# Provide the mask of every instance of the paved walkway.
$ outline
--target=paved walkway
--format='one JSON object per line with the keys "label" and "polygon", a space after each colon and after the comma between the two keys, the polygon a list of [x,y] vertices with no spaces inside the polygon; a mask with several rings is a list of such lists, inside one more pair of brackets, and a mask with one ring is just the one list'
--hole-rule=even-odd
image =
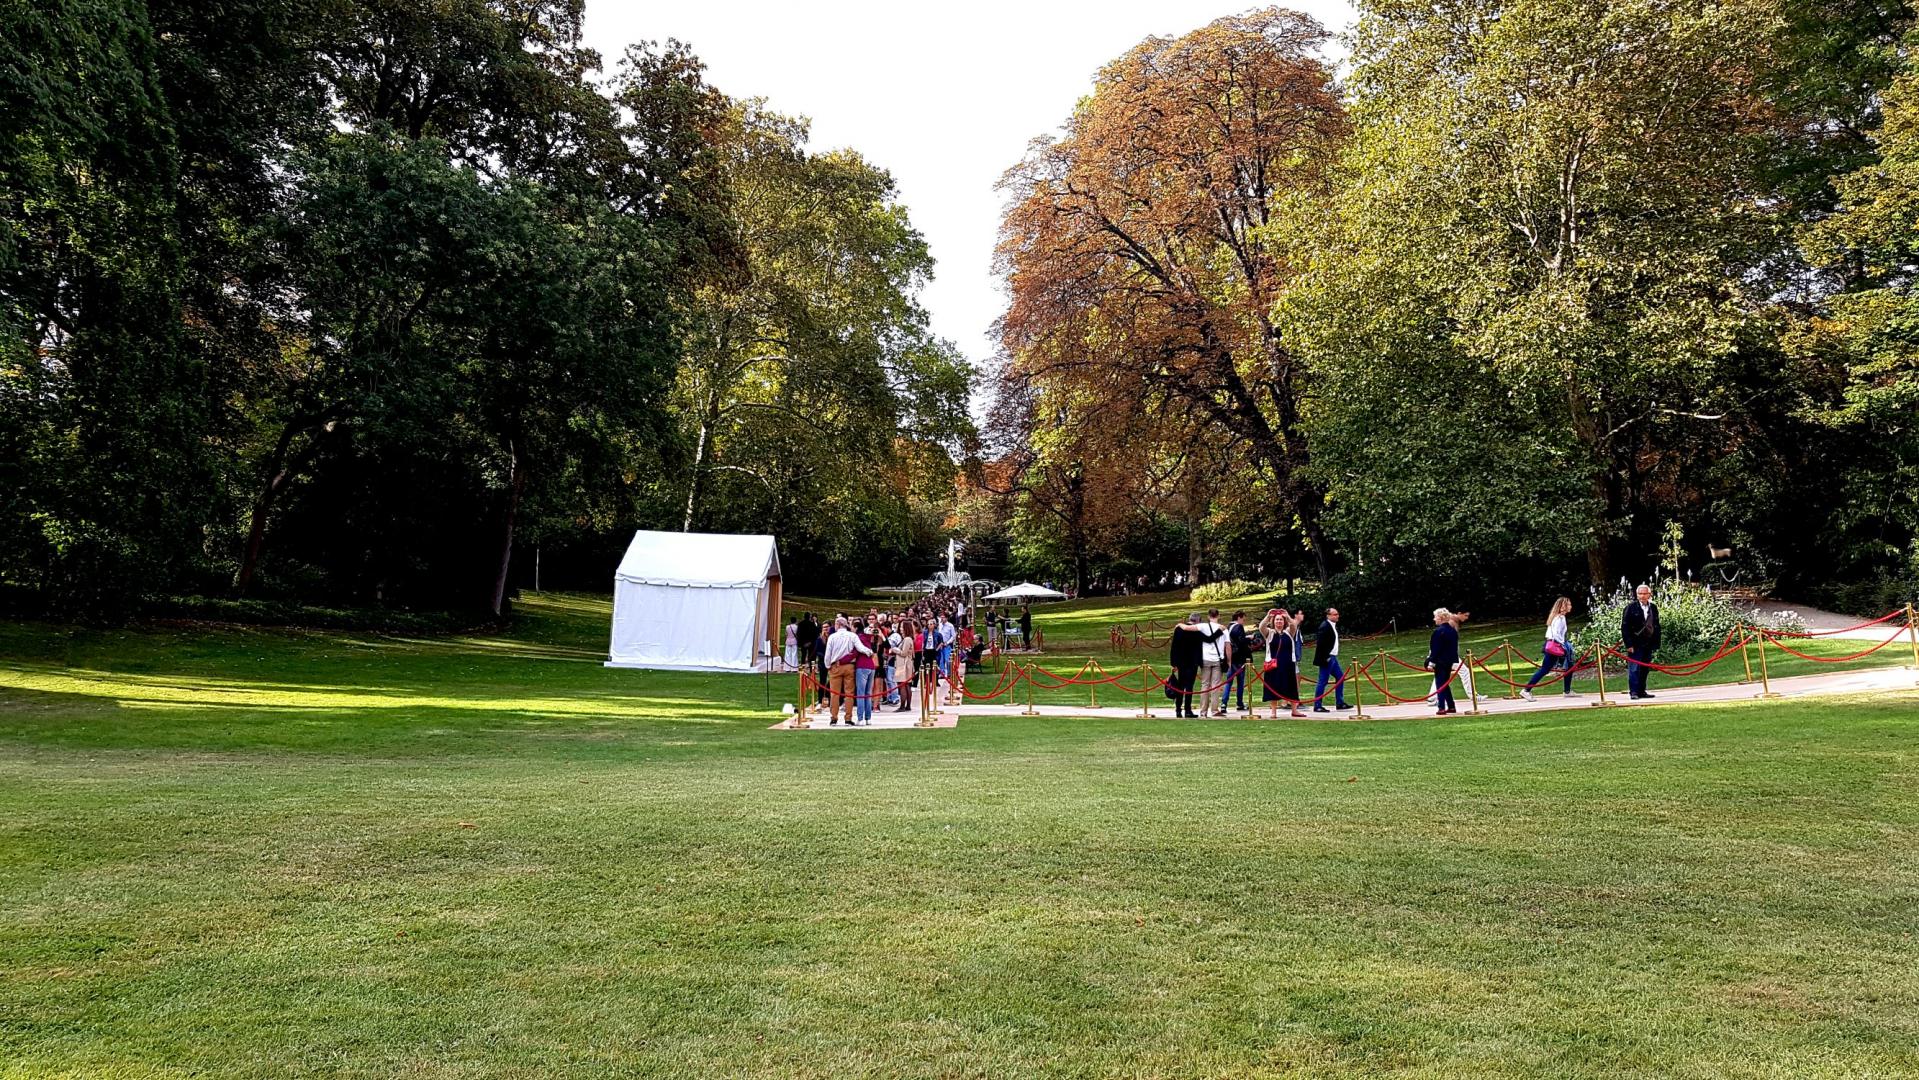
{"label": "paved walkway", "polygon": [[[1909,666],[1788,677],[1771,680],[1772,691],[1780,700],[1826,695],[1907,692],[1919,708],[1919,673]],[[1760,685],[1734,683],[1691,685],[1653,673],[1653,700],[1631,701],[1622,693],[1607,693],[1606,702],[1624,707],[1649,708],[1664,704],[1749,701],[1761,697]],[[1534,703],[1502,696],[1479,699],[1482,713],[1512,715],[1593,708],[1600,702],[1596,692],[1565,697],[1556,693],[1537,693]],[[1056,718],[1140,719],[1139,697],[1124,694],[1125,701],[1095,710],[1083,705],[1036,705],[1035,715]],[[964,718],[1013,717],[1025,715],[1025,705],[994,702],[942,707],[935,726],[948,729]],[[917,714],[875,713],[872,727],[829,726],[821,710],[806,731],[849,731],[915,730]],[[1433,716],[1430,703],[1379,705],[1369,702],[1365,707],[1366,720],[1409,720]],[[1349,723],[1359,719],[1353,710],[1316,713],[1306,710],[1307,720]],[[1174,720],[1172,704],[1158,693],[1151,700],[1152,719]],[[1236,711],[1215,721],[1269,719],[1272,713],[1263,709],[1249,716]],[[774,730],[793,730],[791,720],[783,720]],[[1472,707],[1461,695],[1461,716]],[[1282,708],[1279,719],[1290,719]]]}
{"label": "paved walkway", "polygon": [[[1797,676],[1771,680],[1772,691],[1782,698],[1919,690],[1919,677],[1910,666]],[[1664,704],[1754,700],[1761,694],[1759,684],[1727,684],[1689,685],[1653,674],[1652,681],[1653,700],[1631,701],[1622,693],[1607,692],[1606,702],[1628,707],[1654,707]],[[1571,696],[1536,692],[1535,702],[1503,697],[1503,684],[1500,697],[1480,699],[1480,708],[1487,714],[1519,714],[1594,707],[1600,699],[1595,692]],[[1139,717],[1139,698],[1129,695],[1126,704],[1093,710],[1084,706],[1036,705],[1039,716]],[[1382,707],[1370,701],[1365,706],[1366,719],[1414,719],[1434,715],[1431,703],[1398,704]],[[1011,707],[995,704],[965,704],[952,711],[959,717],[1024,715],[1024,705]],[[1352,721],[1355,711],[1316,713],[1306,709],[1307,719],[1322,721]],[[1152,716],[1157,719],[1173,719],[1172,705],[1161,694],[1152,701]],[[1462,695],[1460,705],[1462,716],[1471,706]],[[1261,709],[1253,717],[1267,720],[1271,712]],[[1245,719],[1245,715],[1234,711],[1226,719]],[[1280,709],[1280,719],[1288,719],[1286,710]],[[1368,686],[1368,698],[1376,697]]]}

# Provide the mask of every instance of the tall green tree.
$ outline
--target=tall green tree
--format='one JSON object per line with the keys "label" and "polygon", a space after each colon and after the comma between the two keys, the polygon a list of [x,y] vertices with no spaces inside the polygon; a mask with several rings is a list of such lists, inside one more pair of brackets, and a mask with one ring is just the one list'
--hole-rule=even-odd
{"label": "tall green tree", "polygon": [[[1907,42],[1904,69],[1883,94],[1883,120],[1871,136],[1876,160],[1834,178],[1839,209],[1802,233],[1808,257],[1829,270],[1838,289],[1804,327],[1793,344],[1829,381],[1831,394],[1809,400],[1805,411],[1848,446],[1848,464],[1832,478],[1838,491],[1832,525],[1838,554],[1858,556],[1841,563],[1854,574],[1878,573],[1906,558],[1919,530],[1919,72],[1914,59],[1919,41]],[[1912,552],[1910,573],[1919,572],[1919,552]]]}
{"label": "tall green tree", "polygon": [[909,503],[927,494],[925,469],[950,490],[952,467],[941,448],[958,449],[972,429],[966,415],[966,368],[951,347],[932,339],[916,295],[933,266],[925,242],[911,224],[888,174],[850,151],[811,152],[804,122],[773,113],[757,100],[735,104],[717,138],[737,260],[716,265],[685,302],[686,347],[673,395],[690,456],[683,475],[681,529],[718,526],[780,531],[807,553],[846,565],[907,544]]}
{"label": "tall green tree", "polygon": [[1755,313],[1769,297],[1748,292],[1746,274],[1780,251],[1780,225],[1760,178],[1777,121],[1764,93],[1779,12],[1771,0],[1476,0],[1465,5],[1392,0],[1366,6],[1355,33],[1352,140],[1326,231],[1295,235],[1312,283],[1283,300],[1297,347],[1311,357],[1318,386],[1308,428],[1328,451],[1317,463],[1349,541],[1377,551],[1434,547],[1465,560],[1476,550],[1516,551],[1548,558],[1584,551],[1595,584],[1623,568],[1613,544],[1674,490],[1685,459],[1674,450],[1732,445],[1752,428],[1739,372],[1756,336]]}

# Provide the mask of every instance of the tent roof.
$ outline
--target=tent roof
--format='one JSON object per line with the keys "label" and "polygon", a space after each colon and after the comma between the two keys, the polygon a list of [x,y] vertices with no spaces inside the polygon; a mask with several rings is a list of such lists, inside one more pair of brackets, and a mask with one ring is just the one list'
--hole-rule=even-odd
{"label": "tent roof", "polygon": [[982,598],[989,601],[998,600],[1030,599],[1037,600],[1062,600],[1067,598],[1064,593],[1030,583],[1020,583]]}
{"label": "tent roof", "polygon": [[645,531],[637,531],[616,572],[616,580],[645,584],[724,588],[756,587],[781,574],[775,539],[769,535],[743,535]]}

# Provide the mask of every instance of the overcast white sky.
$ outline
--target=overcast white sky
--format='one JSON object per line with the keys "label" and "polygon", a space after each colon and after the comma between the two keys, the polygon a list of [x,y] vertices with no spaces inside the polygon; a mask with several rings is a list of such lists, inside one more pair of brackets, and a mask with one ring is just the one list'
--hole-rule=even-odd
{"label": "overcast white sky", "polygon": [[[813,148],[851,147],[893,174],[914,223],[927,238],[938,265],[923,298],[935,331],[977,362],[993,354],[988,332],[1004,301],[990,264],[1002,201],[993,186],[1033,137],[1056,131],[1099,67],[1151,34],[1176,35],[1257,4],[1232,0],[1208,3],[1125,0],[982,0],[970,3],[760,0],[663,3],[587,0],[586,37],[612,67],[628,42],[673,37],[688,42],[707,64],[710,82],[733,97],[765,97],[777,111],[811,118]],[[1347,28],[1353,12],[1346,0],[1297,0],[1287,5],[1311,14],[1336,34]]]}

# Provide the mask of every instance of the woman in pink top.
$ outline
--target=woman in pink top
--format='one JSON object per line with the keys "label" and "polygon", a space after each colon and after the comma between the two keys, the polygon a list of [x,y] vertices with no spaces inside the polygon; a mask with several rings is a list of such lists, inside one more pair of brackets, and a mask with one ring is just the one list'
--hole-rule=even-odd
{"label": "woman in pink top", "polygon": [[855,663],[855,701],[856,723],[865,726],[870,725],[874,709],[873,690],[878,664],[879,643],[874,628],[862,620],[854,626],[862,644],[866,646],[868,651],[857,653]]}

